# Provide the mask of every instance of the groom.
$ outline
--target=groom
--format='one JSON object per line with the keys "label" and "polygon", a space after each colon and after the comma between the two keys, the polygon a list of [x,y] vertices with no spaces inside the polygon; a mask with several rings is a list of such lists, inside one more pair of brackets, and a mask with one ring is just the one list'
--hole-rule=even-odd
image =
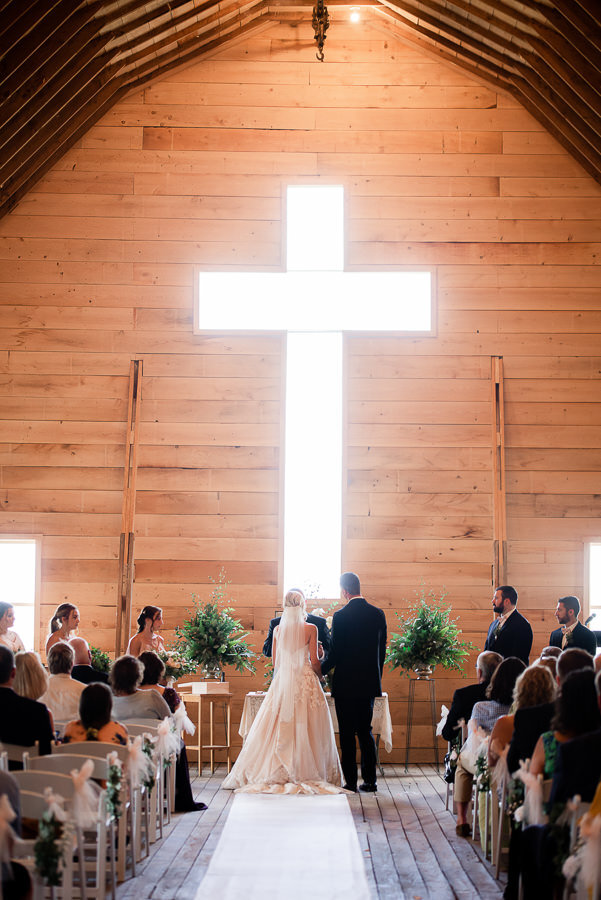
{"label": "groom", "polygon": [[320,665],[324,675],[334,666],[332,689],[338,721],[342,768],[347,790],[357,790],[356,735],[360,746],[362,783],[358,788],[365,792],[376,792],[376,750],[371,728],[374,698],[381,695],[381,678],[386,649],[387,631],[385,615],[382,610],[368,603],[360,594],[360,581],[356,574],[348,572],[340,577],[341,595],[347,605],[333,615],[331,648]]}

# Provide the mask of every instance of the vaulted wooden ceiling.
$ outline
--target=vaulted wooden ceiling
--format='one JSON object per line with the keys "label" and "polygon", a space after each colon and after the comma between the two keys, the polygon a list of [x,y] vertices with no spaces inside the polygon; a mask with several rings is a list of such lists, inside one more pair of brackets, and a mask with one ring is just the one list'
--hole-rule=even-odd
{"label": "vaulted wooden ceiling", "polygon": [[[223,44],[274,21],[310,17],[313,0],[117,0],[0,0],[0,216],[6,213],[65,152],[127,91],[176,66],[215,50]],[[601,182],[601,2],[595,0],[429,0],[354,0],[353,5],[369,8],[370,21],[383,23],[394,35],[416,42],[513,94],[597,180]],[[328,6],[352,5],[332,0]]]}

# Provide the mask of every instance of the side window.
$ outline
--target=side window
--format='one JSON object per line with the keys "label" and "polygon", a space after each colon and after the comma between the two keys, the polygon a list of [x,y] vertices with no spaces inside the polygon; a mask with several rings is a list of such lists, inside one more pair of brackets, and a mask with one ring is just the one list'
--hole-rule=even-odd
{"label": "side window", "polygon": [[17,632],[27,650],[38,649],[39,627],[39,574],[41,550],[41,539],[27,537],[1,536],[0,541],[0,572],[2,572],[2,600],[12,605],[14,610],[14,624],[10,630]]}

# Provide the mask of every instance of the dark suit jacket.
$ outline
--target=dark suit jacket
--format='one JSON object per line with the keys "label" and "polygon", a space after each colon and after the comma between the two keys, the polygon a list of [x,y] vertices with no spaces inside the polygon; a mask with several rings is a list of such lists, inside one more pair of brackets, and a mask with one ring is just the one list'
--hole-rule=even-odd
{"label": "dark suit jacket", "polygon": [[77,665],[72,668],[71,677],[74,679],[85,684],[96,683],[100,682],[108,685],[108,673],[96,671],[92,666],[86,665]]}
{"label": "dark suit jacket", "polygon": [[445,725],[442,731],[442,735],[445,740],[449,741],[456,737],[458,733],[457,726],[459,720],[463,718],[467,724],[470,718],[473,707],[475,703],[486,699],[485,693],[489,682],[468,685],[455,691]]}
{"label": "dark suit jacket", "polygon": [[[573,647],[584,649],[594,657],[596,655],[597,645],[595,634],[585,626],[578,622],[570,636],[570,640],[565,649]],[[560,627],[551,633],[549,640],[549,646],[562,647],[563,632]]]}
{"label": "dark suit jacket", "polygon": [[45,705],[39,702],[17,695],[12,688],[0,687],[0,741],[25,746],[31,746],[39,740],[39,751],[41,755],[50,755],[53,736],[48,710]]}
{"label": "dark suit jacket", "polygon": [[373,698],[381,695],[381,678],[386,651],[387,629],[385,616],[382,610],[370,604],[363,597],[355,597],[348,601],[345,607],[334,614],[333,620],[331,649],[321,664],[323,675],[335,666],[332,683],[332,696],[339,697]]}
{"label": "dark suit jacket", "polygon": [[490,626],[484,648],[485,651],[495,651],[505,658],[514,656],[522,659],[527,667],[529,663],[529,657],[533,640],[533,634],[530,624],[516,609],[511,615],[495,639],[492,635],[496,625],[496,619]]}
{"label": "dark suit jacket", "polygon": [[555,703],[551,702],[531,707],[523,708],[516,711],[514,718],[514,728],[507,755],[507,765],[510,773],[515,772],[519,767],[521,760],[531,759],[535,747],[539,737],[546,731],[550,730],[550,725],[555,709]]}
{"label": "dark suit jacket", "polygon": [[[318,641],[321,642],[326,655],[330,647],[331,639],[330,633],[325,618],[308,613],[306,621],[317,626],[318,634]],[[273,632],[275,628],[280,623],[281,615],[270,621],[268,634],[263,646],[263,655],[267,657],[272,657],[272,650]]]}
{"label": "dark suit jacket", "polygon": [[583,802],[590,802],[593,798],[601,776],[601,729],[592,732],[562,743],[558,745],[550,799],[550,804],[565,802],[576,794],[580,795]]}

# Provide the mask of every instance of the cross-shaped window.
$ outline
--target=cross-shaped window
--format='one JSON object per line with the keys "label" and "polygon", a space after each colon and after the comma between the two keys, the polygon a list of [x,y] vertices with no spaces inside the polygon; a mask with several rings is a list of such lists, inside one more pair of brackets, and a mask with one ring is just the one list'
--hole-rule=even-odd
{"label": "cross-shaped window", "polygon": [[344,193],[341,185],[296,185],[287,187],[286,220],[287,271],[281,273],[200,271],[198,286],[198,330],[202,332],[287,332],[284,563],[283,588],[318,586],[319,597],[337,597],[341,558],[342,438],[342,332],[417,333],[432,332],[431,272],[427,271],[344,271]]}

